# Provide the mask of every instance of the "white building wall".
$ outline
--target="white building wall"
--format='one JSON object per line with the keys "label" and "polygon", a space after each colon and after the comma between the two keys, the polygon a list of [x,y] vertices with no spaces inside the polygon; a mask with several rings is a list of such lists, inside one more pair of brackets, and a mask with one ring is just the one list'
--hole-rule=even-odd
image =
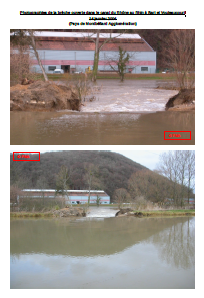
{"label": "white building wall", "polygon": [[[42,63],[45,69],[46,73],[53,73],[53,71],[49,70],[49,66],[54,66],[58,69],[61,69],[61,65],[70,65],[70,68],[75,68],[76,66],[76,71],[83,72],[90,66],[92,70],[94,55],[94,51],[59,51],[43,50],[39,50],[38,52]],[[127,52],[130,56],[130,68],[132,69],[132,73],[156,73],[156,52]],[[108,51],[101,51],[99,57],[99,64],[98,69],[103,71],[107,70],[111,70],[108,61],[110,59],[117,59],[118,55],[118,52]],[[37,63],[32,67],[32,71],[37,72],[37,73],[42,71]],[[31,58],[36,61],[33,52],[31,52]],[[132,61],[137,61],[132,66],[131,63]],[[148,65],[153,63],[155,65]],[[144,66],[146,68],[144,71]]]}
{"label": "white building wall", "polygon": [[[73,204],[77,204],[77,200],[78,201],[82,204],[84,203],[88,203],[88,196],[69,196],[69,201],[67,201],[67,203],[70,202]],[[99,196],[101,199],[100,203],[103,204],[110,204],[110,197],[108,196],[104,197],[99,195]],[[90,203],[96,203],[97,196],[90,196]]]}

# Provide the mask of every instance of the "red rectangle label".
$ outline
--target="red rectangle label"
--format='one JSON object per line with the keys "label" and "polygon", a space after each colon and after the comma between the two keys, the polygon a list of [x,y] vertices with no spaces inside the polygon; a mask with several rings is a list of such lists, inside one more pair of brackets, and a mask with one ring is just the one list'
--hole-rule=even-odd
{"label": "red rectangle label", "polygon": [[13,152],[13,161],[26,161],[24,160],[31,161],[40,161],[40,152]]}
{"label": "red rectangle label", "polygon": [[191,140],[191,131],[164,131],[164,140]]}

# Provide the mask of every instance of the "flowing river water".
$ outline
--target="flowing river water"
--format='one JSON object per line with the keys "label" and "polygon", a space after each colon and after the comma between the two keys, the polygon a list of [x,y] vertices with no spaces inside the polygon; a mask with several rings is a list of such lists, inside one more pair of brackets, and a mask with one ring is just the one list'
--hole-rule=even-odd
{"label": "flowing river water", "polygon": [[[164,112],[165,105],[169,98],[178,92],[174,90],[155,89],[159,83],[155,80],[143,81],[127,80],[122,83],[117,80],[99,80],[95,88],[95,101],[84,100],[81,112],[68,111],[46,112],[11,112],[10,123],[11,141],[11,145],[172,145],[176,144],[180,145],[195,144],[195,112]],[[189,136],[182,137],[189,140],[164,140],[164,131],[191,131],[191,141]]]}
{"label": "flowing river water", "polygon": [[115,217],[116,209],[100,207],[91,209],[87,218],[63,218],[41,219],[11,219],[10,226],[11,230],[10,235],[11,254],[10,269],[11,278],[10,285],[12,289],[122,289],[195,289],[195,217],[163,217],[153,218]]}

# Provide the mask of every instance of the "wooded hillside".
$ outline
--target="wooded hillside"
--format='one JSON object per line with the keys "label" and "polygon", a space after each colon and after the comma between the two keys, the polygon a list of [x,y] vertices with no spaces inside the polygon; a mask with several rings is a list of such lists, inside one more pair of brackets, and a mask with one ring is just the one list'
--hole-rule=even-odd
{"label": "wooded hillside", "polygon": [[11,154],[11,185],[17,184],[19,188],[40,188],[55,189],[56,185],[56,177],[59,172],[62,165],[65,165],[70,171],[70,189],[88,189],[84,177],[86,173],[85,164],[92,164],[98,167],[98,173],[96,174],[100,185],[96,188],[104,189],[111,197],[117,188],[128,188],[128,180],[133,173],[143,170],[147,168],[119,154],[111,152],[97,151],[96,150],[92,151],[73,151],[55,152],[41,154],[40,161],[24,161],[20,162],[14,161]]}
{"label": "wooded hillside", "polygon": [[[92,189],[104,190],[111,198],[111,202],[117,200],[118,196],[121,201],[123,195],[125,200],[136,200],[142,197],[151,202],[164,202],[166,198],[174,198],[175,193],[178,198],[191,197],[193,192],[184,185],[180,185],[176,182],[170,181],[165,177],[117,153],[103,150],[69,150],[71,151],[51,152],[41,154],[40,161],[13,161],[13,155],[10,156],[11,162],[11,189],[14,189],[14,201],[16,198],[16,188],[20,190],[25,188],[36,189],[54,189],[61,188],[62,180],[61,174],[65,169],[66,175],[66,181],[68,189],[79,190]],[[31,159],[36,159],[32,157]]]}

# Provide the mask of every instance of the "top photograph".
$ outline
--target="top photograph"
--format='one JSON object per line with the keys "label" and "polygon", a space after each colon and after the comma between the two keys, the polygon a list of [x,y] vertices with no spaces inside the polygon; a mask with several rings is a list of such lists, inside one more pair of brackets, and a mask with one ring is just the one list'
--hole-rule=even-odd
{"label": "top photograph", "polygon": [[195,29],[86,29],[82,30],[62,29],[10,29],[10,145],[195,145]]}

